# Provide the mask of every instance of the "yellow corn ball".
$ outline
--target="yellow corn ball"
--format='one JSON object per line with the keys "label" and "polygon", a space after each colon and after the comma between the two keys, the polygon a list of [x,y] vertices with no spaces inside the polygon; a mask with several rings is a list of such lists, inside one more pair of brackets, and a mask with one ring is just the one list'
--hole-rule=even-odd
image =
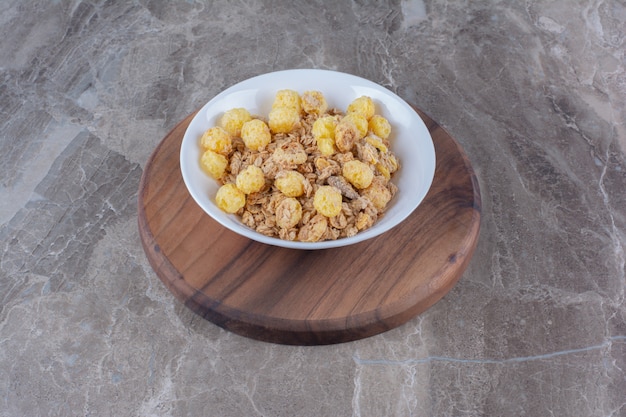
{"label": "yellow corn ball", "polygon": [[368,129],[377,136],[383,139],[387,139],[391,132],[391,125],[387,119],[380,115],[373,115],[369,120]]}
{"label": "yellow corn ball", "polygon": [[253,119],[244,123],[241,129],[241,137],[246,147],[254,151],[261,149],[268,145],[271,140],[271,133],[269,128],[266,123],[259,119]]}
{"label": "yellow corn ball", "polygon": [[225,156],[211,150],[206,150],[203,154],[201,158],[201,166],[203,170],[213,178],[218,179],[222,177],[225,173],[228,162],[227,158]]}
{"label": "yellow corn ball", "polygon": [[361,195],[366,198],[370,200],[373,204],[379,211],[383,211],[391,199],[391,193],[385,184],[384,179],[379,177],[375,177],[370,186],[365,189],[361,191]]}
{"label": "yellow corn ball", "polygon": [[299,115],[302,109],[301,106],[301,100],[300,96],[297,91],[288,89],[283,89],[285,90],[280,90],[276,93],[272,108],[288,108],[296,110]]}
{"label": "yellow corn ball", "polygon": [[235,213],[245,205],[246,199],[245,195],[242,191],[237,188],[235,184],[231,183],[227,183],[219,188],[216,194],[215,199],[218,207],[222,210],[228,213]]}
{"label": "yellow corn ball", "polygon": [[356,113],[360,114],[368,120],[375,114],[375,106],[373,101],[370,97],[366,96],[362,96],[357,98],[347,106],[347,113]]}
{"label": "yellow corn ball", "polygon": [[380,137],[376,136],[371,136],[371,135],[367,137],[366,136],[365,141],[384,153],[388,153],[388,149],[387,147],[383,142],[383,141]]}
{"label": "yellow corn ball", "polygon": [[315,138],[330,138],[334,139],[335,135],[335,129],[338,123],[337,119],[332,116],[324,116],[317,119],[313,124],[312,129],[312,133]]}
{"label": "yellow corn ball", "polygon": [[247,109],[241,108],[234,108],[225,112],[219,120],[218,125],[223,128],[233,137],[240,137],[241,133],[241,129],[244,123],[251,120],[251,116]]}
{"label": "yellow corn ball", "polygon": [[289,229],[295,227],[300,221],[302,217],[302,207],[298,200],[294,198],[286,198],[277,205],[276,210],[276,224],[281,228],[285,229]]}
{"label": "yellow corn ball", "polygon": [[298,197],[304,194],[304,185],[306,178],[300,173],[296,171],[292,170],[285,170],[279,172],[276,176],[274,184],[280,191],[288,197]]}
{"label": "yellow corn ball", "polygon": [[348,113],[341,121],[348,120],[354,123],[358,130],[359,134],[358,139],[364,138],[368,131],[368,122],[366,118],[360,114],[356,113]]}
{"label": "yellow corn ball", "polygon": [[316,143],[318,148],[322,155],[327,156],[331,156],[336,152],[334,139],[327,137],[321,137],[316,139]]}
{"label": "yellow corn ball", "polygon": [[229,153],[232,147],[232,143],[230,135],[225,129],[216,126],[210,128],[202,135],[201,140],[201,145],[204,150],[209,150],[226,155]]}
{"label": "yellow corn ball", "polygon": [[300,116],[298,111],[294,109],[285,107],[276,107],[271,110],[269,114],[269,127],[272,132],[277,133],[287,133],[291,132],[294,128],[300,121]]}
{"label": "yellow corn ball", "polygon": [[360,133],[355,123],[350,120],[346,120],[345,118],[340,122],[339,122],[335,129],[335,143],[338,149],[342,152],[346,152],[350,151],[359,137]]}
{"label": "yellow corn ball", "polygon": [[321,115],[325,113],[328,108],[327,102],[324,96],[321,92],[317,91],[307,91],[302,94],[301,101],[302,109],[308,114],[314,114]]}
{"label": "yellow corn ball", "polygon": [[342,196],[340,191],[336,188],[332,186],[320,186],[315,193],[313,204],[315,209],[321,214],[327,217],[333,217],[338,215],[342,209]]}
{"label": "yellow corn ball", "polygon": [[249,165],[242,171],[237,175],[236,180],[236,185],[238,189],[242,191],[246,194],[249,194],[260,191],[265,185],[265,178],[264,173],[261,168],[254,165]]}
{"label": "yellow corn ball", "polygon": [[371,168],[366,164],[358,160],[353,160],[345,163],[342,168],[342,175],[355,187],[359,189],[364,189],[370,186],[374,177],[374,174]]}

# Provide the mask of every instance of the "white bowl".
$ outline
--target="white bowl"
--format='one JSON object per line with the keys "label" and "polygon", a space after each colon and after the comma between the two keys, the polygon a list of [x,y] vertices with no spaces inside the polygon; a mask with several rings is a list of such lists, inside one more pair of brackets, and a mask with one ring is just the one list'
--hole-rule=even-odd
{"label": "white bowl", "polygon": [[[298,69],[274,72],[254,77],[239,83],[223,91],[202,107],[192,120],[186,131],[181,145],[180,162],[183,180],[193,199],[211,217],[226,228],[256,241],[277,246],[298,249],[322,249],[349,245],[375,237],[398,225],[414,211],[426,196],[433,180],[435,168],[435,154],[433,142],[428,130],[422,120],[412,107],[393,92],[377,84],[362,78],[344,73],[324,70]],[[237,107],[244,107],[252,114],[268,116],[276,91],[289,88],[302,93],[308,90],[317,90],[323,93],[330,107],[344,111],[355,98],[365,95],[371,97],[376,105],[376,113],[386,117],[392,125],[392,133],[390,137],[391,151],[399,158],[400,168],[392,178],[399,190],[390,203],[384,215],[370,228],[351,237],[319,242],[288,241],[263,235],[244,225],[238,216],[225,213],[217,207],[214,198],[219,186],[217,182],[204,173],[200,166],[201,150],[199,144],[200,137],[209,128],[216,125],[219,118],[225,111]]]}

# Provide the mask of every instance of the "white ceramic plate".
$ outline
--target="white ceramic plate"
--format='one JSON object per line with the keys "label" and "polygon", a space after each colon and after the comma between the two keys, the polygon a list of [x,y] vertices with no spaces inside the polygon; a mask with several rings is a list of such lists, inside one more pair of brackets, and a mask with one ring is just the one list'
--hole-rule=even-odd
{"label": "white ceramic plate", "polygon": [[[334,71],[307,69],[298,69],[275,72],[257,76],[241,82],[223,91],[203,106],[192,120],[186,131],[181,145],[180,162],[183,179],[192,197],[205,212],[223,226],[239,234],[263,243],[297,249],[323,249],[349,245],[375,237],[398,225],[411,214],[427,194],[433,180],[435,168],[435,152],[431,136],[419,115],[403,100],[393,92],[375,83],[359,77]],[[216,206],[214,197],[219,187],[218,183],[203,172],[200,165],[201,151],[199,144],[200,137],[209,128],[216,125],[219,118],[225,111],[237,107],[246,108],[250,113],[267,117],[276,92],[282,89],[291,89],[302,93],[308,90],[317,90],[323,93],[330,107],[344,111],[355,98],[365,95],[371,97],[376,105],[376,113],[385,117],[391,122],[392,132],[390,139],[391,149],[398,157],[401,167],[392,178],[399,190],[390,203],[385,214],[370,228],[352,237],[320,242],[293,242],[265,236],[244,225],[237,216],[225,213]]]}

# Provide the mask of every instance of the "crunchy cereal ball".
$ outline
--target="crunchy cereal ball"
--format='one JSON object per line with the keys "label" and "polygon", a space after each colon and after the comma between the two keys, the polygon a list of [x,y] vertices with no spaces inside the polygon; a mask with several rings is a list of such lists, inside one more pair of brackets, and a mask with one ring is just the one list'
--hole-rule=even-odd
{"label": "crunchy cereal ball", "polygon": [[380,177],[375,177],[370,186],[365,189],[361,191],[361,195],[366,198],[370,200],[373,204],[379,211],[383,211],[391,199],[392,196],[390,191],[386,186],[384,180]]}
{"label": "crunchy cereal ball", "polygon": [[262,169],[254,165],[249,165],[242,171],[237,175],[236,180],[236,185],[238,189],[242,191],[246,194],[249,194],[260,191],[265,185],[265,177]]}
{"label": "crunchy cereal ball", "polygon": [[322,155],[327,156],[332,156],[336,152],[335,145],[335,140],[329,137],[321,137],[316,139],[316,144],[318,148]]}
{"label": "crunchy cereal ball", "polygon": [[241,129],[241,137],[246,147],[254,151],[261,149],[268,145],[271,140],[271,133],[269,128],[261,119],[253,119],[244,123]]}
{"label": "crunchy cereal ball", "polygon": [[244,123],[251,120],[251,116],[247,109],[241,108],[234,108],[225,112],[219,120],[218,125],[223,128],[233,137],[240,137],[241,133],[241,129]]}
{"label": "crunchy cereal ball", "polygon": [[300,121],[300,116],[298,111],[294,109],[285,107],[276,107],[271,110],[269,114],[269,127],[272,132],[277,133],[287,133],[291,132]]}
{"label": "crunchy cereal ball", "polygon": [[354,160],[344,163],[342,170],[342,174],[352,185],[358,189],[363,189],[369,187],[374,177],[374,174],[371,168],[366,164],[358,160]]}
{"label": "crunchy cereal ball", "polygon": [[368,120],[375,114],[375,106],[373,101],[370,97],[366,96],[361,96],[354,100],[347,108],[347,113],[357,113],[363,116]]}
{"label": "crunchy cereal ball", "polygon": [[306,178],[300,173],[296,171],[290,170],[285,170],[279,172],[276,176],[274,184],[280,191],[288,197],[298,197],[304,194],[304,185]]}
{"label": "crunchy cereal ball", "polygon": [[321,115],[325,113],[328,108],[328,105],[324,96],[321,92],[317,91],[307,91],[302,94],[301,101],[302,109],[308,114],[314,114]]}
{"label": "crunchy cereal ball", "polygon": [[226,130],[220,127],[217,126],[209,128],[202,136],[201,139],[201,145],[204,150],[211,150],[218,153],[226,155],[229,153],[232,147],[232,143],[230,135]]}
{"label": "crunchy cereal ball", "polygon": [[311,218],[307,224],[302,227],[298,233],[298,240],[306,242],[314,242],[318,241],[322,238],[326,231],[328,226],[328,219],[324,215],[318,214]]}
{"label": "crunchy cereal ball", "polygon": [[204,171],[213,178],[218,179],[222,177],[225,173],[228,162],[227,158],[225,156],[211,150],[206,150],[203,154],[201,158],[201,166]]}
{"label": "crunchy cereal ball", "polygon": [[315,193],[313,204],[315,209],[321,214],[327,217],[333,217],[338,215],[342,209],[342,196],[340,191],[336,188],[332,186],[320,186]]}
{"label": "crunchy cereal ball", "polygon": [[227,183],[219,188],[216,194],[215,199],[218,207],[222,210],[228,213],[235,213],[245,205],[246,199],[245,195],[242,191],[237,188],[235,184],[231,183]]}
{"label": "crunchy cereal ball", "polygon": [[300,221],[302,217],[302,207],[300,203],[295,198],[286,198],[279,203],[276,208],[276,224],[281,228],[285,229],[289,229],[295,227]]}
{"label": "crunchy cereal ball", "polygon": [[368,129],[375,135],[383,139],[387,139],[391,132],[391,125],[387,119],[380,115],[374,115],[369,121],[368,125]]}
{"label": "crunchy cereal ball", "polygon": [[313,123],[312,128],[312,133],[315,138],[330,138],[334,139],[335,135],[335,129],[338,123],[337,119],[332,116],[324,116],[319,118]]}
{"label": "crunchy cereal ball", "polygon": [[367,119],[363,116],[357,113],[348,113],[341,121],[352,121],[357,128],[359,133],[358,139],[364,138],[368,131],[368,123]]}
{"label": "crunchy cereal ball", "polygon": [[301,99],[299,95],[296,91],[288,89],[283,89],[285,90],[280,90],[276,93],[272,108],[287,108],[296,110],[299,115],[301,112]]}
{"label": "crunchy cereal ball", "polygon": [[346,152],[350,151],[359,137],[360,133],[355,123],[350,120],[346,120],[345,118],[340,122],[339,122],[335,129],[335,143],[338,149],[342,152]]}

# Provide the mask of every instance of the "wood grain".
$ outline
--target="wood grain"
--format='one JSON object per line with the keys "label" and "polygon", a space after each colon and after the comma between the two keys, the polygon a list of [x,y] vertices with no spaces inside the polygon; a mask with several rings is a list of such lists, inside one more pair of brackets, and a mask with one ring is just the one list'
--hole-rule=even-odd
{"label": "wood grain", "polygon": [[138,224],[143,247],[154,270],[170,291],[190,309],[215,324],[243,336],[274,343],[302,345],[332,344],[365,338],[399,326],[433,305],[455,285],[470,261],[479,236],[481,204],[478,183],[470,163],[457,142],[430,118],[418,110],[433,137],[437,159],[437,166],[432,186],[424,201],[405,222],[381,236],[349,247],[312,251],[279,248],[252,241],[223,228],[200,209],[188,193],[182,179],[179,162],[180,143],[193,115],[188,116],[164,138],[147,162],[140,185],[138,200]]}

